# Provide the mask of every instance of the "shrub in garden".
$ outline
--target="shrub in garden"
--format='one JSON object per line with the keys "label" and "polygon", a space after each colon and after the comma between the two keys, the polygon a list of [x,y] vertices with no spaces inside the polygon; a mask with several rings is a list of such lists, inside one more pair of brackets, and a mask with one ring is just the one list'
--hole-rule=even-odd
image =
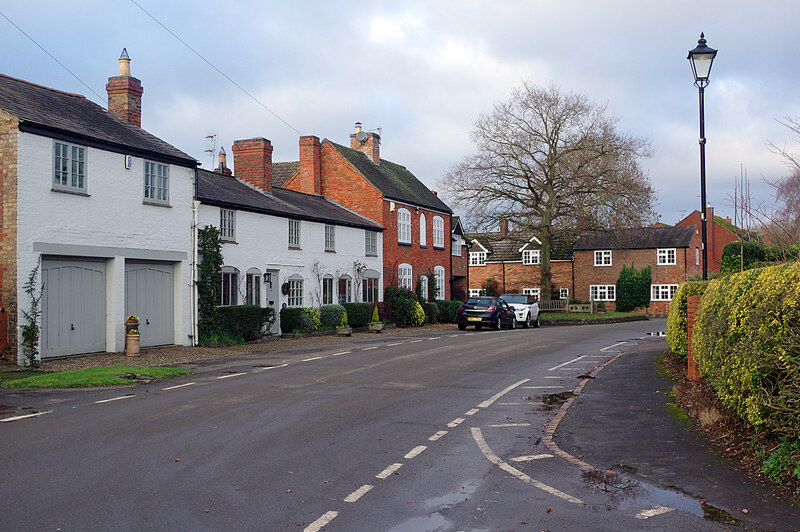
{"label": "shrub in garden", "polygon": [[457,323],[458,310],[463,303],[462,301],[450,300],[437,301],[441,315],[440,320],[444,323]]}
{"label": "shrub in garden", "polygon": [[647,307],[650,302],[651,271],[650,266],[642,268],[638,273],[632,264],[630,268],[624,265],[616,284],[616,310],[619,312],[629,312],[638,307]]}
{"label": "shrub in garden", "polygon": [[493,278],[489,278],[484,281],[481,287],[481,293],[486,296],[493,297],[497,297],[501,295],[500,289],[498,281]]}
{"label": "shrub in garden", "polygon": [[325,305],[320,308],[320,320],[323,327],[334,328],[340,325],[342,318],[346,311],[342,305],[338,304],[333,304],[329,305]]}
{"label": "shrub in garden", "polygon": [[426,314],[424,310],[418,301],[414,300],[412,304],[412,311],[411,315],[409,319],[409,325],[416,327],[421,326],[425,323],[426,319]]}
{"label": "shrub in garden", "polygon": [[372,314],[372,303],[344,303],[343,306],[346,311],[349,325],[352,327],[365,327],[369,324]]}
{"label": "shrub in garden", "polygon": [[426,322],[429,323],[434,324],[438,322],[439,310],[437,303],[433,302],[429,302],[424,305],[424,309],[426,316]]}
{"label": "shrub in garden", "polygon": [[229,336],[235,338],[241,338],[248,341],[261,337],[266,330],[274,323],[274,310],[268,307],[264,308],[253,305],[238,305],[232,306],[218,307],[217,310],[220,322],[219,327],[221,336]]}
{"label": "shrub in garden", "polygon": [[[414,305],[418,303],[416,299],[416,295],[411,289],[396,287],[387,287],[384,292],[384,298],[390,308],[396,324],[399,327],[413,326],[412,319],[415,309]],[[424,323],[424,311],[420,307],[423,317],[422,319]]]}
{"label": "shrub in garden", "polygon": [[283,334],[291,333],[299,327],[299,319],[303,309],[296,307],[285,307],[280,310],[280,327]]}
{"label": "shrub in garden", "polygon": [[778,436],[796,440],[800,438],[800,327],[800,262],[749,270],[712,281],[707,288],[700,306],[693,331],[693,352],[701,373],[716,391],[721,401],[755,427],[765,429]]}
{"label": "shrub in garden", "polygon": [[311,323],[312,327],[308,332],[318,330],[321,325],[320,309],[314,307],[302,307],[302,314],[308,317]]}
{"label": "shrub in garden", "polygon": [[379,316],[380,321],[387,323],[391,323],[395,321],[394,315],[393,315],[390,304],[385,301],[380,302],[374,303],[378,310]]}
{"label": "shrub in garden", "polygon": [[310,316],[301,311],[298,320],[298,326],[296,331],[306,333],[311,332],[315,329],[313,321]]}
{"label": "shrub in garden", "polygon": [[669,307],[666,330],[666,340],[672,352],[678,356],[686,358],[688,353],[687,337],[687,298],[691,295],[702,295],[706,288],[708,282],[685,282],[680,284],[671,301]]}
{"label": "shrub in garden", "polygon": [[757,243],[748,241],[744,242],[729,242],[723,249],[721,260],[721,273],[730,273],[742,271],[742,264],[744,270],[750,269],[760,262],[765,260],[765,251]]}

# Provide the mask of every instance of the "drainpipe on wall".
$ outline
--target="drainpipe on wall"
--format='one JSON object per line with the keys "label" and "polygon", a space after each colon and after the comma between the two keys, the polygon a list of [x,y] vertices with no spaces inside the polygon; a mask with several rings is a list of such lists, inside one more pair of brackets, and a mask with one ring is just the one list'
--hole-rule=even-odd
{"label": "drainpipe on wall", "polygon": [[506,293],[506,283],[505,266],[505,262],[501,260],[502,270],[502,276],[503,288],[502,293]]}
{"label": "drainpipe on wall", "polygon": [[[192,213],[193,217],[192,226],[192,253],[191,276],[191,310],[190,308],[192,332],[191,334],[192,342],[192,346],[198,345],[198,297],[196,281],[197,277],[198,247],[198,215],[199,201],[195,200],[192,203]],[[194,177],[197,181],[197,172]]]}

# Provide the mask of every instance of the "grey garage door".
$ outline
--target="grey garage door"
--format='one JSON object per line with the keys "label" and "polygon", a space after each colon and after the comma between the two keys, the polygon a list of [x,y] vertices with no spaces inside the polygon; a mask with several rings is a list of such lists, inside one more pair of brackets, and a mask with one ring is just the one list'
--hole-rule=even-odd
{"label": "grey garage door", "polygon": [[43,358],[101,351],[105,350],[106,326],[105,263],[88,261],[44,259],[41,266],[43,289],[41,308],[42,312],[42,331],[41,338]]}
{"label": "grey garage door", "polygon": [[125,309],[126,316],[135,315],[140,318],[140,346],[152,346],[170,344],[174,344],[174,298],[173,265],[166,263],[146,263],[126,262],[125,271]]}

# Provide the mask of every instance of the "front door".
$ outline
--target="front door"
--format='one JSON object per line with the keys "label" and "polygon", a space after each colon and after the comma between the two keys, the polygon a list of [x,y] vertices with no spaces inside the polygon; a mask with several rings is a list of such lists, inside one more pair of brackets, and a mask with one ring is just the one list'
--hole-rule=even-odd
{"label": "front door", "polygon": [[272,326],[270,330],[273,334],[278,334],[280,330],[279,325],[280,299],[278,280],[279,280],[279,270],[265,270],[264,277],[265,306],[273,309],[275,318]]}

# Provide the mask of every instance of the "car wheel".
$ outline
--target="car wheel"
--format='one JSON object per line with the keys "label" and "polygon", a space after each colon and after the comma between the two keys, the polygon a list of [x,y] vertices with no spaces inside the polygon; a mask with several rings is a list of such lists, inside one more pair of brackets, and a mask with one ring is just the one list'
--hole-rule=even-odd
{"label": "car wheel", "polygon": [[540,320],[539,315],[538,313],[535,320],[533,323],[534,328],[539,328],[540,326]]}
{"label": "car wheel", "polygon": [[522,323],[523,328],[527,329],[528,328],[530,327],[531,322],[530,317],[530,313],[529,313],[525,320]]}
{"label": "car wheel", "polygon": [[510,322],[509,329],[514,330],[516,327],[516,319],[515,317],[510,320]]}
{"label": "car wheel", "polygon": [[492,325],[492,326],[494,330],[498,330],[501,328],[502,324],[502,320],[500,319],[499,318],[497,323]]}
{"label": "car wheel", "polygon": [[459,323],[458,325],[458,329],[463,331],[464,330],[466,329],[466,323]]}

